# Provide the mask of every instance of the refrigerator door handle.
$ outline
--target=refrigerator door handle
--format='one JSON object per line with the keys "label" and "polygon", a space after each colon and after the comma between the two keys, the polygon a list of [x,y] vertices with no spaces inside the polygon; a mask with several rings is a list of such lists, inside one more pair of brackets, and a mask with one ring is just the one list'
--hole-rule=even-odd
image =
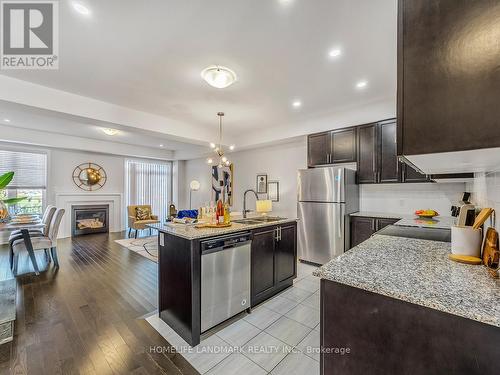
{"label": "refrigerator door handle", "polygon": [[342,207],[339,203],[337,206],[339,211],[337,216],[338,222],[338,237],[341,238],[342,236],[342,219],[343,221],[342,214]]}

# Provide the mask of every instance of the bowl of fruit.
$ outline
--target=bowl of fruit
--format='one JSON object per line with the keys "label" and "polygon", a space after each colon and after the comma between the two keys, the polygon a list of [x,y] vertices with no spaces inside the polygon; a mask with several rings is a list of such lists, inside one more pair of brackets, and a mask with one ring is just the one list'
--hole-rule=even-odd
{"label": "bowl of fruit", "polygon": [[428,209],[426,210],[419,210],[415,211],[415,214],[421,218],[432,218],[436,216],[439,216],[439,214],[437,211]]}

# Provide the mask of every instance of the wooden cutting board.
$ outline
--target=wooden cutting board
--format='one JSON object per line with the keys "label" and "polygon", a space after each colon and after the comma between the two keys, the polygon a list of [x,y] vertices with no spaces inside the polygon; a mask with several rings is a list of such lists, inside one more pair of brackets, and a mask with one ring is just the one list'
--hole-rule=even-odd
{"label": "wooden cutting board", "polygon": [[482,260],[484,264],[491,268],[498,268],[500,254],[499,249],[499,233],[493,228],[491,227],[487,229],[486,234],[483,245],[482,254]]}
{"label": "wooden cutting board", "polygon": [[484,210],[483,208],[478,216],[477,216],[473,225],[473,228],[476,229],[480,228],[486,221],[491,215],[494,211],[492,208],[484,208]]}
{"label": "wooden cutting board", "polygon": [[456,262],[467,264],[476,265],[480,265],[482,262],[481,258],[480,258],[469,256],[454,254],[449,254],[449,259],[450,259]]}

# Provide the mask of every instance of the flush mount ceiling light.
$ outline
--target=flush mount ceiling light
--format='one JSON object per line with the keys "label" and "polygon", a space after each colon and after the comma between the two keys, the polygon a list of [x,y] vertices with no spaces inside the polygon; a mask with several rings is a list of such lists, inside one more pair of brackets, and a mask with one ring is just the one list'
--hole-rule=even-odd
{"label": "flush mount ceiling light", "polygon": [[7,123],[10,123],[11,122],[10,119],[6,118],[4,118],[3,121]]}
{"label": "flush mount ceiling light", "polygon": [[222,89],[228,87],[234,83],[237,79],[236,73],[230,69],[226,67],[220,66],[210,66],[205,69],[201,72],[201,76],[209,85],[213,87]]}
{"label": "flush mount ceiling light", "polygon": [[72,5],[75,10],[79,13],[86,16],[90,15],[90,9],[83,5],[82,3],[78,2],[73,2]]}
{"label": "flush mount ceiling light", "polygon": [[329,57],[334,58],[340,56],[342,52],[339,48],[336,48],[329,51]]}
{"label": "flush mount ceiling light", "polygon": [[[216,154],[216,159],[210,158],[207,159],[207,163],[210,165],[217,165],[220,169],[224,166],[230,166],[231,164],[230,160],[225,155],[224,150],[222,144],[222,133],[223,135],[222,126],[222,119],[225,113],[221,112],[218,112],[217,115],[219,118],[219,139],[217,144],[213,143],[210,143],[210,147]],[[234,144],[229,147],[230,150],[234,150]]]}
{"label": "flush mount ceiling light", "polygon": [[109,128],[101,128],[102,131],[107,135],[112,136],[116,135],[119,131],[120,130]]}
{"label": "flush mount ceiling light", "polygon": [[356,88],[361,89],[363,89],[367,87],[368,83],[367,81],[363,80],[361,81],[360,81],[356,84]]}

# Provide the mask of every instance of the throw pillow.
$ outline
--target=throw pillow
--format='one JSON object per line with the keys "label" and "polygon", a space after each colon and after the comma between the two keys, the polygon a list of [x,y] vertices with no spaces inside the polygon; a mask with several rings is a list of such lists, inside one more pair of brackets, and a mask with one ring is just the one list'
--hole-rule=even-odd
{"label": "throw pillow", "polygon": [[150,220],[151,218],[151,212],[149,208],[147,207],[136,207],[136,219],[139,220]]}

